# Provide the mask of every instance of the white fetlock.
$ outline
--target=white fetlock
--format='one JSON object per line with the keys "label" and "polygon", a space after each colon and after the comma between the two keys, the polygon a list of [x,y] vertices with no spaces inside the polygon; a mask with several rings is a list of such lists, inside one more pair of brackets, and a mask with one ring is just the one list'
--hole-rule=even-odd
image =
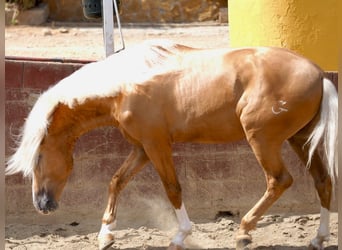
{"label": "white fetlock", "polygon": [[311,240],[309,249],[319,250],[323,250],[324,249],[323,245],[324,241],[328,241],[329,240],[329,236],[324,236],[326,237],[321,236],[317,236],[317,237],[312,240]]}
{"label": "white fetlock", "polygon": [[169,247],[170,250],[173,249],[184,249],[184,241],[187,236],[191,234],[191,230],[192,226],[187,214],[184,204],[182,202],[181,208],[175,210],[176,215],[179,225],[179,229],[177,233],[172,240],[172,242]]}
{"label": "white fetlock", "polygon": [[323,245],[324,241],[328,241],[329,239],[330,234],[329,225],[329,218],[330,220],[329,211],[325,208],[321,207],[320,218],[320,223],[316,238],[312,239],[310,243],[310,249],[319,250],[323,249]]}
{"label": "white fetlock", "polygon": [[116,226],[116,222],[109,224],[102,224],[101,227],[100,231],[98,235],[98,239],[99,249],[102,250],[108,249],[110,247],[114,244],[114,236],[113,231]]}
{"label": "white fetlock", "polygon": [[191,234],[191,231],[178,231],[177,233],[172,240],[172,242],[170,246],[173,244],[173,245],[178,246],[181,248],[184,248],[184,241],[186,237],[190,234]]}

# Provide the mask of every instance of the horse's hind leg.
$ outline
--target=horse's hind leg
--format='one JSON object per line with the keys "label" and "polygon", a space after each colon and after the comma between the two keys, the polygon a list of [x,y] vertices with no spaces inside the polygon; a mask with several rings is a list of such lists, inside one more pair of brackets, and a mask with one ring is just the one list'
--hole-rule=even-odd
{"label": "horse's hind leg", "polygon": [[260,218],[282,194],[292,183],[293,179],[285,167],[281,157],[281,143],[272,143],[271,140],[265,140],[252,135],[248,140],[260,165],[262,166],[265,174],[267,185],[266,191],[260,200],[255,205],[242,219],[238,233],[236,249],[244,249],[250,243],[252,239],[248,232],[256,227],[257,222]]}
{"label": "horse's hind leg", "polygon": [[116,207],[116,203],[118,196],[120,192],[126,185],[133,176],[144,167],[149,160],[145,153],[143,149],[139,147],[135,147],[120,168],[116,172],[111,181],[109,187],[109,195],[108,204],[102,219],[102,224],[101,229],[98,236],[99,246],[100,250],[108,249],[114,242],[114,237],[112,231],[115,227]]}
{"label": "horse's hind leg", "polygon": [[[320,198],[321,205],[320,220],[320,225],[316,237],[311,241],[310,245],[310,249],[314,249],[318,250],[323,248],[323,242],[327,240],[330,234],[329,229],[329,216],[330,204],[332,192],[332,182],[327,170],[324,166],[321,158],[316,150],[314,153],[309,170],[314,180],[315,187],[317,191]],[[289,139],[289,143],[305,165],[308,159],[308,147],[304,146],[307,139],[305,136],[298,134]]]}
{"label": "horse's hind leg", "polygon": [[150,159],[158,173],[160,177],[168,197],[175,210],[176,216],[179,224],[179,228],[177,234],[173,238],[168,250],[179,250],[184,249],[184,241],[187,236],[191,233],[191,223],[187,214],[182,198],[181,187],[178,180],[174,166],[172,158],[172,153],[170,145],[167,143],[163,143],[159,142],[158,145],[154,145],[150,144],[144,146],[146,153]]}

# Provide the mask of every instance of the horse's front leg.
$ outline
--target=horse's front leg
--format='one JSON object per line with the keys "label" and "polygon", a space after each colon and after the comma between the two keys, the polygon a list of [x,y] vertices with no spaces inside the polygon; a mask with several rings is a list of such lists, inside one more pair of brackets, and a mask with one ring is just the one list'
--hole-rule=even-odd
{"label": "horse's front leg", "polygon": [[112,178],[109,187],[109,195],[108,204],[102,219],[102,224],[101,229],[98,236],[99,248],[101,250],[107,249],[114,243],[114,239],[113,230],[115,228],[116,220],[116,203],[118,196],[120,192],[126,185],[132,177],[144,167],[149,160],[145,153],[143,149],[139,147],[135,147],[131,152],[128,157]]}
{"label": "horse's front leg", "polygon": [[184,241],[187,236],[191,233],[191,228],[192,226],[186,211],[182,198],[181,187],[179,183],[173,163],[172,157],[171,148],[168,143],[163,144],[160,141],[158,145],[143,145],[146,153],[152,162],[160,177],[164,186],[167,195],[169,199],[175,210],[176,216],[178,221],[179,227],[178,231],[172,240],[168,250],[180,250],[184,249]]}

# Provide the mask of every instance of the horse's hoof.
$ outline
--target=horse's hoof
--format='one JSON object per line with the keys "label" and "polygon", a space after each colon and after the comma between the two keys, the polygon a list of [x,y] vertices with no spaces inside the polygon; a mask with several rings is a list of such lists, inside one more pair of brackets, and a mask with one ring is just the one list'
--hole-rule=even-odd
{"label": "horse's hoof", "polygon": [[99,236],[98,239],[99,246],[99,250],[105,250],[111,247],[114,243],[114,236],[111,234],[104,234],[106,235]]}
{"label": "horse's hoof", "polygon": [[183,250],[185,249],[181,246],[177,245],[173,243],[171,243],[167,249],[168,250]]}
{"label": "horse's hoof", "polygon": [[327,236],[322,236],[320,237],[318,236],[312,240],[311,241],[308,247],[309,250],[322,250],[324,249],[323,246],[324,241],[328,241],[329,239],[329,237]]}
{"label": "horse's hoof", "polygon": [[314,244],[310,243],[308,247],[308,250],[323,250],[323,246],[321,246]]}
{"label": "horse's hoof", "polygon": [[241,236],[237,236],[236,241],[236,250],[247,250],[249,249],[248,245],[252,243],[252,237],[249,235],[239,235]]}

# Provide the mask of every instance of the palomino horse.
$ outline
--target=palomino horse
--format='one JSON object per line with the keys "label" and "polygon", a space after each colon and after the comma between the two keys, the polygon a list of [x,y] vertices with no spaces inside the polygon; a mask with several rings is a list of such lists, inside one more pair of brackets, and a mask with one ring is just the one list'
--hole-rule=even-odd
{"label": "palomino horse", "polygon": [[292,183],[292,177],[284,165],[281,155],[281,146],[287,139],[303,162],[308,165],[321,201],[321,220],[317,235],[310,243],[311,249],[321,249],[329,234],[329,213],[332,190],[337,172],[336,152],[337,146],[337,91],[331,82],[323,77],[323,71],[310,61],[286,49],[274,48],[214,49],[206,50],[196,49],[166,41],[145,42],[145,43],[113,55],[105,60],[89,64],[58,83],[40,96],[26,120],[19,145],[16,152],[7,162],[6,174],[13,174],[19,172],[32,177],[33,204],[40,213],[47,214],[57,209],[61,194],[73,166],[72,152],[77,138],[91,129],[102,126],[116,126],[133,148],[127,159],[114,175],[109,185],[109,200],[103,216],[101,229],[98,236],[100,249],[107,249],[113,244],[117,201],[120,192],[134,175],[150,161],[159,175],[175,211],[179,224],[179,229],[168,249],[183,249],[183,242],[192,229],[182,198],[181,189],[173,163],[171,145],[175,142],[226,143],[246,138],[265,173],[267,188],[263,196],[242,219],[237,235],[237,248],[242,249],[251,242],[250,230],[254,229],[259,219]]}

